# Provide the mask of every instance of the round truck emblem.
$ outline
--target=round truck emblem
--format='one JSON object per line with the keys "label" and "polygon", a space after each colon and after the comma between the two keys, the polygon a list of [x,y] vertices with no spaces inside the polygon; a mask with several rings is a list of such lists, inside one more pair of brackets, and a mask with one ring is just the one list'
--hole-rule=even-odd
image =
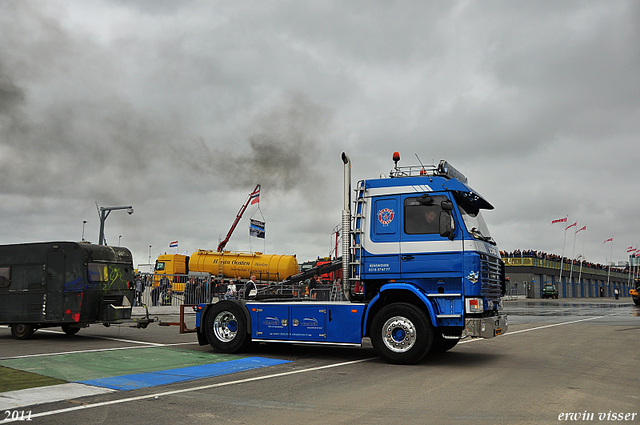
{"label": "round truck emblem", "polygon": [[392,222],[394,218],[394,214],[395,214],[393,210],[388,208],[384,208],[378,212],[378,219],[381,224],[385,226],[386,226]]}

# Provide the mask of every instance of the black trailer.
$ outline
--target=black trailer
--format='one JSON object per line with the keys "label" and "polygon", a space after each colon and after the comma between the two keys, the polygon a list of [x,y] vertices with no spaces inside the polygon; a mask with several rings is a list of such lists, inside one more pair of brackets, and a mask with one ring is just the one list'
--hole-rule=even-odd
{"label": "black trailer", "polygon": [[0,246],[0,324],[10,325],[14,338],[27,339],[39,328],[61,326],[64,332],[71,335],[92,323],[101,323],[108,325],[130,319],[135,290],[132,254],[127,248],[95,245],[87,243],[65,242],[44,242]]}

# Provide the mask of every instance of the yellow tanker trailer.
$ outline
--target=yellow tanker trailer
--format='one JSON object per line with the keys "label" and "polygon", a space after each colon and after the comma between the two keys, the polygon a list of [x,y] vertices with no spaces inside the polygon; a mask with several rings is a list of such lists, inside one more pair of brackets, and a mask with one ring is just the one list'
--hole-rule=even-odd
{"label": "yellow tanker trailer", "polygon": [[255,253],[219,252],[208,250],[198,250],[191,255],[188,266],[189,271],[200,272],[206,272],[213,275],[229,278],[235,278],[248,279],[253,275],[257,276],[257,280],[278,282],[298,273],[299,271],[298,263],[295,255],[267,255],[257,252]]}
{"label": "yellow tanker trailer", "polygon": [[198,250],[189,257],[181,254],[169,254],[161,255],[157,258],[154,274],[154,286],[157,286],[162,275],[174,275],[170,279],[174,290],[180,292],[184,290],[185,280],[175,275],[187,275],[191,273],[206,273],[215,276],[233,279],[240,278],[246,280],[255,275],[258,281],[279,282],[299,272],[299,266],[295,255],[282,255],[257,253],[243,253],[226,251],[222,252],[207,250]]}

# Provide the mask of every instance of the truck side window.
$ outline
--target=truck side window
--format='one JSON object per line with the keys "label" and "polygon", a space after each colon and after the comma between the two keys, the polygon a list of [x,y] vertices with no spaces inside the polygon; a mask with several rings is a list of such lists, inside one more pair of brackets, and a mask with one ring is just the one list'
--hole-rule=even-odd
{"label": "truck side window", "polygon": [[108,270],[107,265],[98,263],[89,263],[87,267],[88,267],[88,280],[93,283],[107,282],[108,278]]}
{"label": "truck side window", "polygon": [[10,285],[11,281],[10,277],[11,277],[10,273],[11,269],[10,267],[0,267],[0,287],[7,287]]}
{"label": "truck side window", "polygon": [[423,197],[406,198],[404,202],[404,229],[406,234],[439,234],[439,217],[441,210],[440,203],[447,198],[444,196],[430,196],[426,201]]}

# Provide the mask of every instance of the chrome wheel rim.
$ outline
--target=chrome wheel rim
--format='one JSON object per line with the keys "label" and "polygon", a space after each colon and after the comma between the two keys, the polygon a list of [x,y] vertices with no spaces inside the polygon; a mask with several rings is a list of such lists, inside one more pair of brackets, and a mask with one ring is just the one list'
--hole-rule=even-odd
{"label": "chrome wheel rim", "polygon": [[382,328],[382,340],[386,347],[393,352],[402,353],[409,351],[416,344],[417,334],[416,329],[413,323],[405,317],[399,316],[394,316],[387,320]]}
{"label": "chrome wheel rim", "polygon": [[226,342],[230,342],[236,337],[238,330],[238,321],[234,314],[228,311],[225,311],[218,314],[215,319],[213,324],[213,328],[214,334],[219,341]]}

